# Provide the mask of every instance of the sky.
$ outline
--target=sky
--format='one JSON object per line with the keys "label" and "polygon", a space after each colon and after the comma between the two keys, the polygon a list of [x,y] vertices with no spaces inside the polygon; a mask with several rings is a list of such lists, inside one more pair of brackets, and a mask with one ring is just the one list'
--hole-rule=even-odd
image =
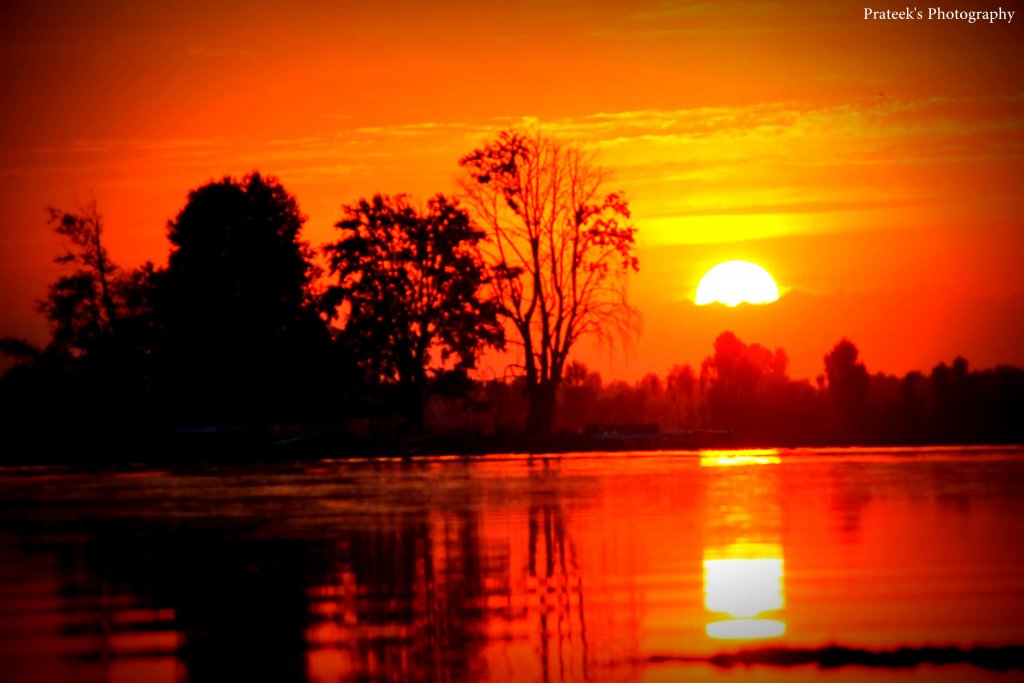
{"label": "sky", "polygon": [[[581,341],[575,356],[608,378],[631,380],[684,363],[699,365],[720,332],[733,329],[743,340],[788,351],[791,376],[813,378],[823,371],[822,357],[843,336],[855,341],[869,370],[901,373],[965,356],[974,368],[1024,362],[1024,229],[1021,189],[1024,161],[1024,12],[1009,22],[864,20],[864,6],[846,2],[686,2],[658,1],[388,2],[92,2],[3,0],[0,7],[0,333],[44,342],[48,333],[35,303],[61,271],[52,261],[63,247],[46,225],[46,206],[73,209],[95,200],[105,219],[110,255],[123,266],[167,262],[166,227],[193,189],[212,179],[255,171],[278,177],[309,217],[303,235],[314,247],[333,240],[342,205],[377,192],[427,197],[457,191],[458,159],[506,127],[536,127],[591,149],[631,201],[641,270],[631,281],[631,296],[644,321],[636,342],[611,348]],[[728,259],[748,259],[767,268],[784,294],[778,303],[755,307],[694,306],[693,296],[703,271]],[[995,9],[1000,4],[957,3],[958,9]],[[1002,2],[1004,9],[1024,10],[1024,3]]]}

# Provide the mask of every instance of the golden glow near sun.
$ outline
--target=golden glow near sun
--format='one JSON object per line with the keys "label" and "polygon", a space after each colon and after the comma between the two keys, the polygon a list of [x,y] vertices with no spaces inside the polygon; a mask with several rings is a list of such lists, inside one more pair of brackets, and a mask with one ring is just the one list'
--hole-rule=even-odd
{"label": "golden glow near sun", "polygon": [[752,262],[740,260],[733,260],[718,264],[706,272],[697,287],[695,301],[698,306],[718,302],[730,306],[735,306],[741,303],[762,304],[776,301],[779,297],[778,287],[770,274],[762,267]]}
{"label": "golden glow near sun", "polygon": [[713,467],[759,465],[775,465],[781,463],[778,449],[738,449],[734,450],[709,450],[700,452],[700,467]]}

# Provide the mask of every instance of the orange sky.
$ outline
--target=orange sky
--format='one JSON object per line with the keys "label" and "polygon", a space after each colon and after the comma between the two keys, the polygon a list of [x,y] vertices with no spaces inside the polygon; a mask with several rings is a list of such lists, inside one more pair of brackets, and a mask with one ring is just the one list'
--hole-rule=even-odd
{"label": "orange sky", "polygon": [[[626,356],[582,346],[579,356],[606,375],[630,379],[683,362],[699,363],[720,331],[789,351],[793,376],[820,374],[823,354],[844,334],[856,342],[870,370],[926,369],[961,352],[976,366],[1024,362],[1024,227],[1020,186],[1024,173],[1024,11],[1007,23],[863,21],[863,4],[804,2],[321,2],[294,8],[278,2],[47,2],[15,2],[0,7],[0,202],[0,333],[45,340],[45,327],[33,306],[59,271],[51,260],[61,247],[45,225],[45,206],[70,207],[95,198],[106,218],[112,256],[124,265],[166,260],[165,224],[184,203],[188,190],[214,177],[257,170],[279,177],[309,216],[305,237],[316,246],[331,239],[340,205],[377,191],[425,196],[454,190],[458,158],[504,126],[535,123],[597,150],[629,196],[639,234],[641,269],[631,291],[644,317],[644,335]],[[786,294],[779,303],[752,310],[693,307],[692,298],[699,276],[712,264],[737,257],[764,264]],[[1001,2],[1017,12],[1024,3]]]}

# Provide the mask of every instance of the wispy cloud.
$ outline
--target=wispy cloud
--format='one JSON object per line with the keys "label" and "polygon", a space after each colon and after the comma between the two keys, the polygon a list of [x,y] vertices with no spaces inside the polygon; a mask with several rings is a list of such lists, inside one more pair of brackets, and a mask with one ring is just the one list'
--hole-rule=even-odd
{"label": "wispy cloud", "polygon": [[[38,172],[130,168],[141,174],[175,169],[205,177],[214,169],[232,170],[258,168],[289,177],[293,182],[322,184],[338,179],[344,186],[394,192],[452,191],[459,157],[503,128],[537,129],[574,140],[600,154],[602,164],[613,172],[613,181],[631,195],[637,221],[663,226],[648,234],[652,241],[690,239],[688,229],[666,227],[674,220],[690,223],[705,218],[804,215],[893,211],[960,201],[957,182],[975,166],[994,161],[1011,167],[1024,159],[1024,96],[903,99],[896,97],[872,97],[823,103],[796,100],[661,110],[607,111],[543,120],[532,117],[503,116],[453,121],[432,120],[353,126],[344,118],[319,134],[261,139],[215,138],[80,140],[66,146],[0,151],[0,172],[7,176],[27,167]],[[975,191],[990,197],[1006,196],[1008,181],[997,178]],[[785,231],[784,223],[773,221],[770,230]]]}
{"label": "wispy cloud", "polygon": [[[867,97],[847,102],[815,103],[796,101],[755,103],[742,106],[607,112],[546,122],[544,128],[599,150],[606,165],[615,170],[616,181],[634,197],[638,221],[659,224],[650,238],[655,241],[707,240],[698,219],[733,216],[750,224],[749,230],[735,230],[736,238],[758,236],[758,221],[748,221],[751,216],[833,214],[861,215],[859,227],[872,225],[867,215],[892,214],[874,221],[879,227],[896,221],[895,212],[962,201],[956,186],[973,165],[1024,160],[1024,103],[1017,97],[899,99]],[[1007,193],[1006,183],[986,185],[981,192],[995,199]],[[763,221],[772,235],[787,229],[777,221]],[[793,219],[789,230],[805,230],[809,222]]]}
{"label": "wispy cloud", "polygon": [[834,20],[834,12],[826,11],[816,3],[777,2],[754,0],[738,0],[723,2],[661,2],[654,6],[637,9],[627,14],[626,22],[613,29],[593,32],[594,37],[628,39],[645,39],[692,35],[706,36],[727,35],[752,35],[802,31],[813,31],[839,26]]}
{"label": "wispy cloud", "polygon": [[385,126],[374,126],[357,128],[354,132],[361,135],[381,137],[420,137],[448,133],[462,133],[485,132],[496,129],[496,126],[486,124],[465,122],[445,122],[429,121],[427,122],[409,123]]}

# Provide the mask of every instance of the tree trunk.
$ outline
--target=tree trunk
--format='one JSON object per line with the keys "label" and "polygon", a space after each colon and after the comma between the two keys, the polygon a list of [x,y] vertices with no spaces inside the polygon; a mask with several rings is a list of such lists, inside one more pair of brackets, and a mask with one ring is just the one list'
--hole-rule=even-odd
{"label": "tree trunk", "polygon": [[557,383],[550,381],[543,381],[527,388],[528,404],[527,434],[530,439],[544,438],[550,436],[553,430],[553,424]]}
{"label": "tree trunk", "polygon": [[426,377],[416,372],[416,377],[400,390],[403,411],[406,422],[406,428],[411,436],[421,436],[425,431],[425,412],[427,400],[427,384]]}

